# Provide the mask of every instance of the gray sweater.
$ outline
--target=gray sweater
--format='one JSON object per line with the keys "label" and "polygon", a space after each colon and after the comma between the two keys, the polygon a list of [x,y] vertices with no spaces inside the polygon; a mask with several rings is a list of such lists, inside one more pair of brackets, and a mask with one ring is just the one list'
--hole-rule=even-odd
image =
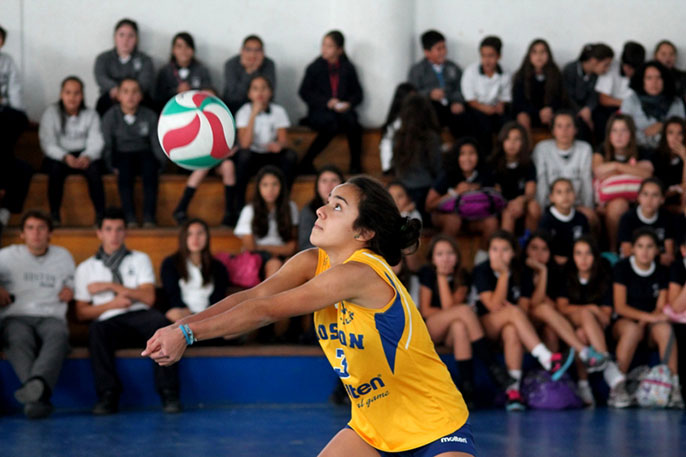
{"label": "gray sweater", "polygon": [[265,56],[261,66],[253,74],[248,74],[240,62],[240,55],[236,55],[226,61],[224,68],[224,84],[223,99],[229,104],[242,105],[248,101],[247,94],[250,82],[253,77],[257,75],[262,75],[271,82],[273,95],[276,93],[276,78],[275,65],[273,61]]}
{"label": "gray sweater", "polygon": [[575,140],[571,148],[567,151],[562,151],[557,147],[554,138],[538,142],[533,152],[533,157],[537,175],[537,189],[536,196],[539,203],[543,209],[550,204],[549,199],[550,186],[555,179],[562,177],[571,179],[576,195],[576,204],[589,208],[593,208],[592,164],[592,150],[590,145],[583,141]]}
{"label": "gray sweater", "polygon": [[166,156],[161,147],[157,133],[157,125],[158,117],[153,111],[140,105],[135,115],[135,121],[131,124],[126,122],[122,111],[119,105],[115,105],[107,111],[103,117],[102,126],[105,147],[103,155],[108,166],[112,169],[112,164],[116,162],[116,155],[121,154],[133,153],[150,150],[163,166]]}
{"label": "gray sweater", "polygon": [[212,85],[209,71],[207,67],[195,60],[187,69],[180,69],[174,62],[170,62],[159,70],[155,93],[155,98],[160,102],[165,103],[173,96],[177,93],[177,88],[181,82],[187,82],[190,86],[192,90],[209,89]]}
{"label": "gray sweater", "polygon": [[623,114],[627,114],[633,117],[636,127],[636,139],[639,146],[650,148],[657,148],[661,137],[661,132],[649,137],[645,134],[644,129],[658,122],[663,122],[667,119],[673,116],[677,116],[682,118],[686,117],[684,104],[680,98],[675,97],[664,119],[657,119],[653,117],[649,117],[643,110],[640,100],[636,94],[632,93],[629,97],[623,100],[620,110]]}
{"label": "gray sweater", "polygon": [[96,59],[94,69],[95,78],[102,94],[108,92],[125,78],[133,78],[138,81],[144,94],[150,94],[152,90],[154,81],[154,70],[153,63],[150,57],[142,52],[136,51],[131,55],[129,60],[125,63],[121,62],[115,48],[100,54]]}
{"label": "gray sweater", "polygon": [[41,148],[46,156],[61,162],[68,153],[83,151],[82,155],[88,156],[92,160],[97,160],[101,158],[104,145],[99,116],[94,110],[86,108],[80,111],[77,116],[65,116],[63,129],[59,106],[56,102],[48,107],[41,118],[39,129],[39,136]]}
{"label": "gray sweater", "polygon": [[9,106],[17,110],[24,110],[21,91],[21,83],[17,66],[11,56],[3,52],[0,52],[0,106]]}
{"label": "gray sweater", "polygon": [[571,106],[577,112],[587,106],[592,110],[598,105],[598,95],[595,89],[598,76],[594,74],[584,75],[579,61],[574,61],[567,64],[563,69],[562,74],[564,86]]}
{"label": "gray sweater", "polygon": [[[414,85],[418,90],[420,94],[428,97],[431,90],[441,87],[438,77],[431,63],[425,57],[423,60],[413,65],[410,70],[408,76],[408,81]],[[444,89],[448,103],[464,103],[464,98],[461,91],[461,83],[462,71],[458,65],[451,61],[446,60],[443,65],[442,73],[444,81]]]}

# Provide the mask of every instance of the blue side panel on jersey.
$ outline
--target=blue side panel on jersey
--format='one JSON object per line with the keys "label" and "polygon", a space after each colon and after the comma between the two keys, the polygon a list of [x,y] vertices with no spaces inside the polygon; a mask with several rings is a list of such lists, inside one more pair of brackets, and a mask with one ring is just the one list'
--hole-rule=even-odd
{"label": "blue side panel on jersey", "polygon": [[[383,313],[377,313],[375,317],[376,328],[379,332],[382,344],[383,350],[392,373],[394,373],[396,352],[397,352],[397,347],[404,331],[406,320],[400,293],[394,284],[393,286],[396,291],[395,300],[388,310]],[[392,285],[393,283],[392,279],[386,275]]]}

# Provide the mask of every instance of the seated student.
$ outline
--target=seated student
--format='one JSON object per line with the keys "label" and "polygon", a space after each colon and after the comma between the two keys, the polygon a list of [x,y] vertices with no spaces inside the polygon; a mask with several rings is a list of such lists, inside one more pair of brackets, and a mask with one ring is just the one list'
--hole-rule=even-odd
{"label": "seated student", "polygon": [[[680,367],[680,376],[684,376],[686,372],[686,359],[685,355],[686,351],[686,325],[684,325],[683,316],[686,316],[686,286],[686,258],[686,237],[682,236],[680,242],[679,255],[670,267],[670,271],[667,304],[665,307],[665,313],[669,315],[673,322],[673,331],[675,332],[676,342],[679,352],[678,366]],[[682,385],[682,394],[684,389]],[[682,319],[678,320],[680,316]]]}
{"label": "seated student", "polygon": [[138,26],[135,21],[126,18],[121,20],[115,25],[114,34],[114,41],[115,47],[98,55],[96,59],[94,68],[95,78],[100,90],[100,97],[97,102],[96,109],[100,116],[104,115],[110,107],[120,102],[118,95],[120,84],[124,79],[129,78],[138,81],[143,99],[150,99],[155,77],[152,59],[146,54],[138,50]]}
{"label": "seated student", "polygon": [[665,187],[665,206],[674,213],[684,213],[684,169],[686,162],[686,119],[677,116],[668,118],[664,123],[658,147],[652,157],[652,162],[655,170],[654,175],[660,177]]}
{"label": "seated student", "polygon": [[629,41],[624,44],[620,62],[613,60],[610,69],[604,74],[599,76],[595,85],[595,89],[598,94],[598,105],[594,113],[594,121],[596,137],[596,141],[600,142],[604,140],[605,130],[609,117],[617,111],[624,100],[631,95],[630,80],[635,72],[645,62],[645,49],[640,43]]}
{"label": "seated student", "polygon": [[429,189],[440,173],[442,160],[441,155],[441,139],[437,119],[434,111],[426,98],[418,94],[413,94],[406,97],[400,111],[400,125],[393,136],[393,153],[392,166],[396,180],[400,181],[406,187],[411,198],[423,218],[426,214],[425,201]]}
{"label": "seated student", "polygon": [[289,190],[294,180],[297,162],[297,153],[288,147],[287,129],[290,125],[288,115],[284,108],[272,102],[273,92],[268,79],[263,76],[257,75],[250,82],[248,93],[249,102],[243,105],[236,114],[236,124],[239,149],[232,157],[236,170],[236,181],[237,207],[242,208],[245,202],[245,192],[250,178],[254,176],[258,170],[267,165],[275,165],[281,169],[286,179],[286,183]]}
{"label": "seated student", "polygon": [[492,135],[499,131],[505,120],[506,103],[511,102],[511,76],[500,67],[499,62],[501,55],[502,42],[497,36],[487,36],[479,44],[480,62],[473,63],[465,69],[461,82],[461,89],[468,106],[468,115],[471,125],[470,130],[477,139],[482,155],[488,155],[492,149]]}
{"label": "seated student", "polygon": [[567,262],[572,253],[572,245],[574,241],[590,231],[587,217],[575,208],[575,193],[571,180],[564,178],[557,178],[550,186],[550,192],[549,197],[551,204],[542,216],[539,227],[547,231],[551,237],[551,251],[556,262],[561,265]]}
{"label": "seated student", "polygon": [[452,135],[456,140],[466,134],[465,101],[461,91],[461,84],[462,71],[458,65],[446,58],[447,52],[445,36],[436,30],[429,30],[422,34],[420,39],[424,55],[424,59],[412,66],[408,75],[408,81],[415,86],[420,94],[430,99],[438,117],[440,125],[449,127]]}
{"label": "seated student", "polygon": [[473,356],[480,358],[487,366],[492,376],[504,389],[508,387],[509,375],[496,360],[489,348],[477,315],[466,302],[470,286],[468,276],[461,266],[460,252],[454,238],[443,235],[436,235],[431,241],[427,254],[428,265],[423,266],[419,271],[420,291],[419,307],[430,335],[435,344],[445,344],[452,348],[457,365],[458,376],[456,384],[468,403],[473,407],[475,388]]}
{"label": "seated student", "polygon": [[249,102],[248,95],[249,84],[253,77],[259,75],[263,76],[269,80],[273,91],[276,89],[276,72],[273,60],[265,56],[263,41],[258,35],[249,35],[243,41],[240,53],[227,60],[224,66],[224,91],[222,97],[232,113],[236,113],[240,107]]}
{"label": "seated student", "polygon": [[593,199],[592,172],[592,150],[590,145],[584,141],[575,139],[576,131],[573,112],[566,110],[561,110],[554,115],[552,132],[553,138],[539,142],[534,149],[533,156],[537,174],[537,201],[542,208],[546,207],[548,202],[548,193],[553,182],[558,178],[566,178],[571,181],[576,198],[575,205],[589,220],[592,225],[596,225],[597,219],[594,209]]}
{"label": "seated student", "polygon": [[159,172],[166,162],[166,157],[160,145],[157,133],[157,115],[151,110],[141,105],[143,95],[140,86],[136,80],[131,78],[124,78],[119,84],[117,94],[119,105],[113,106],[103,117],[102,128],[105,145],[104,156],[108,165],[117,175],[118,188],[126,222],[129,228],[137,227],[133,198],[134,178],[139,172],[142,176],[143,184],[143,227],[152,227],[156,225],[156,214]]}
{"label": "seated student", "polygon": [[[29,164],[17,158],[14,153],[14,147],[19,137],[28,125],[28,119],[24,110],[21,83],[17,66],[11,56],[4,52],[0,52],[0,81],[4,82],[0,84],[0,233],[7,224],[11,213],[19,213],[23,210],[24,201],[28,192],[33,170]],[[6,30],[0,26],[0,50],[4,46],[7,36]]]}
{"label": "seated student", "polygon": [[581,340],[568,320],[555,308],[555,301],[557,297],[560,285],[561,270],[553,259],[550,247],[550,238],[546,231],[537,231],[529,238],[525,247],[526,260],[525,265],[531,270],[534,286],[528,311],[531,321],[538,327],[542,327],[543,339],[547,347],[557,351],[560,339],[575,350],[582,369],[594,372],[604,370],[607,366],[609,356],[598,351],[591,345]]}
{"label": "seated student", "polygon": [[[107,208],[96,232],[101,244],[96,254],[83,262],[76,269],[74,282],[75,286],[76,314],[80,320],[91,321],[89,332],[89,348],[97,395],[99,399],[92,412],[97,415],[116,414],[122,387],[117,376],[115,362],[115,350],[128,347],[140,347],[156,330],[169,324],[166,318],[153,307],[155,300],[155,274],[149,257],[146,253],[127,249],[125,244],[126,232],[126,219],[123,211],[118,208]],[[178,367],[162,367],[154,365],[156,389],[162,399],[164,411],[168,413],[180,412],[178,373]]]}
{"label": "seated student", "polygon": [[77,76],[69,76],[62,81],[59,101],[46,109],[40,121],[39,136],[41,147],[45,155],[43,167],[49,174],[48,198],[53,226],[61,223],[60,211],[64,189],[64,182],[68,175],[78,173],[86,177],[90,196],[94,206],[96,223],[101,219],[105,205],[105,197],[102,176],[103,169],[102,154],[104,142],[99,118],[95,110],[87,108],[84,101],[83,83]]}
{"label": "seated student", "polygon": [[299,89],[298,94],[308,107],[307,124],[317,131],[317,135],[300,164],[300,172],[306,174],[314,174],[313,160],[325,148],[338,132],[344,132],[347,137],[350,154],[350,174],[361,173],[361,147],[362,129],[358,121],[355,109],[362,101],[363,94],[354,65],[349,59],[344,48],[344,36],[340,31],[334,30],[327,33],[322,40],[321,53],[307,68]]}
{"label": "seated student", "polygon": [[273,166],[265,166],[257,173],[255,191],[251,202],[242,209],[233,234],[241,238],[244,249],[250,251],[256,251],[262,256],[264,279],[270,277],[282,266],[284,261],[295,253],[297,248],[298,207],[290,198],[283,173],[277,168]]}
{"label": "seated student", "polygon": [[[426,200],[426,211],[431,213],[433,225],[443,233],[452,236],[457,236],[462,226],[463,220],[454,210],[446,212],[441,210],[442,203],[463,193],[493,186],[493,179],[486,167],[480,167],[476,139],[469,137],[465,137],[457,142],[453,149],[446,159],[446,167],[429,191]],[[498,217],[494,214],[480,220],[466,221],[470,230],[481,235],[480,249],[485,249],[491,236],[498,228]]]}
{"label": "seated student", "polygon": [[[613,275],[609,262],[601,256],[596,243],[592,237],[585,235],[574,242],[572,259],[567,263],[558,283],[557,308],[573,325],[580,340],[585,344],[589,344],[607,360],[607,366],[603,372],[606,381],[610,388],[614,388],[625,379],[610,357],[604,331],[610,324],[613,311],[612,286],[609,280]],[[578,384],[578,391],[585,404],[594,405],[595,401],[588,380],[588,372],[584,366],[577,364]]]}
{"label": "seated student", "polygon": [[579,131],[579,138],[588,142],[592,142],[594,129],[593,114],[598,105],[598,94],[595,89],[598,77],[608,72],[614,55],[613,50],[604,43],[586,44],[577,59],[565,65],[562,71],[563,81],[571,108],[581,122],[578,123]]}
{"label": "seated student", "polygon": [[633,234],[638,228],[648,227],[653,230],[658,240],[659,263],[668,268],[674,260],[675,252],[675,238],[677,232],[675,228],[675,217],[662,207],[664,203],[664,195],[662,182],[657,178],[651,178],[644,179],[639,189],[638,206],[630,209],[621,217],[618,232],[618,240],[620,244],[620,253],[622,257],[629,257],[632,252],[632,240]]}
{"label": "seated student", "polygon": [[488,248],[488,259],[474,268],[472,275],[474,286],[478,294],[477,311],[486,334],[489,339],[498,341],[502,340],[506,364],[511,381],[506,391],[507,397],[506,409],[513,411],[523,410],[525,406],[520,393],[523,355],[522,344],[537,359],[541,366],[552,373],[554,379],[559,379],[572,363],[574,355],[572,350],[565,356],[559,353],[552,353],[541,341],[526,314],[533,290],[532,278],[526,269],[521,268],[516,253],[516,241],[509,232],[497,231],[491,237]]}
{"label": "seated student", "polygon": [[[391,195],[402,217],[419,220],[423,225],[423,219],[421,213],[417,210],[414,202],[413,202],[407,189],[401,181],[395,180],[387,184],[386,189]],[[424,259],[419,252],[405,254],[403,259],[408,275],[412,272],[417,272],[424,263]]]}
{"label": "seated student", "polygon": [[58,246],[50,245],[52,226],[49,216],[41,211],[31,210],[23,215],[21,225],[21,237],[24,243],[8,246],[0,250],[0,348],[12,366],[22,385],[14,394],[15,398],[24,405],[24,413],[28,418],[36,419],[48,416],[53,408],[50,402],[51,394],[57,382],[64,359],[69,351],[69,332],[66,321],[67,304],[73,297],[74,260],[67,250]]}
{"label": "seated student", "polygon": [[[646,226],[634,231],[632,242],[632,256],[618,262],[614,268],[614,309],[619,318],[613,326],[613,335],[617,341],[616,353],[619,370],[625,375],[629,369],[637,346],[644,339],[658,346],[661,358],[664,354],[672,331],[668,316],[663,313],[667,301],[668,273],[666,268],[655,261],[658,254],[658,240],[654,231]],[[678,387],[673,389],[669,401],[668,408],[684,404],[681,396],[677,362],[677,350],[675,346],[672,351],[667,364],[673,376],[673,385]],[[610,393],[608,405],[612,407],[621,408],[629,406],[624,383],[620,383]]]}
{"label": "seated student", "polygon": [[400,113],[404,100],[410,95],[417,92],[416,88],[411,83],[401,83],[396,87],[390,107],[385,122],[380,129],[383,134],[379,147],[382,172],[385,174],[391,173],[392,169],[393,149],[393,141],[395,133],[401,126]]}
{"label": "seated student", "polygon": [[654,168],[650,160],[646,160],[643,153],[638,149],[636,141],[636,129],[632,117],[621,113],[614,113],[609,119],[607,123],[605,139],[600,149],[593,156],[592,169],[597,188],[606,197],[599,197],[597,212],[604,216],[609,250],[617,251],[617,233],[621,216],[629,209],[629,205],[632,201],[620,190],[618,195],[612,196],[615,179],[621,176],[634,180],[647,178],[652,176]]}
{"label": "seated student", "polygon": [[159,107],[163,107],[165,103],[177,94],[186,91],[208,89],[212,87],[211,78],[208,68],[195,58],[195,46],[193,37],[188,32],[179,32],[173,37],[171,54],[169,62],[158,71],[155,94],[155,98]]}
{"label": "seated student", "polygon": [[561,72],[554,60],[549,44],[544,39],[536,39],[530,44],[521,66],[513,78],[512,95],[512,109],[517,121],[530,132],[532,127],[539,127],[543,126],[550,128],[552,122],[553,114],[567,104],[566,95],[563,85]]}
{"label": "seated student", "polygon": [[631,82],[631,89],[635,92],[622,102],[621,112],[632,116],[637,128],[637,141],[639,146],[649,149],[655,149],[659,144],[665,120],[673,116],[686,117],[683,100],[676,96],[672,75],[663,65],[656,61],[649,61],[640,67],[633,76]]}
{"label": "seated student", "polygon": [[504,125],[499,133],[495,149],[489,160],[490,169],[493,170],[494,176],[495,188],[501,192],[503,196],[508,202],[501,216],[501,228],[514,234],[517,221],[523,219],[525,229],[531,232],[537,228],[541,213],[541,208],[536,199],[536,169],[530,157],[530,148],[529,137],[525,128],[517,122],[511,121]]}
{"label": "seated student", "polygon": [[663,64],[672,74],[675,84],[675,94],[683,100],[686,95],[686,72],[680,70],[675,66],[677,58],[677,48],[670,40],[662,40],[655,46],[653,58]]}
{"label": "seated student", "polygon": [[173,323],[178,321],[189,315],[202,311],[225,297],[229,283],[228,273],[224,265],[212,256],[210,249],[210,232],[207,223],[201,219],[194,218],[184,223],[179,233],[179,246],[177,251],[162,261],[160,274],[163,288],[170,308],[165,315],[168,320]]}
{"label": "seated student", "polygon": [[319,208],[328,202],[329,195],[334,187],[345,182],[345,178],[340,170],[334,165],[327,165],[319,169],[315,180],[314,195],[310,202],[304,206],[300,212],[298,220],[298,250],[300,251],[314,247],[311,243],[309,239],[317,217],[316,212]]}

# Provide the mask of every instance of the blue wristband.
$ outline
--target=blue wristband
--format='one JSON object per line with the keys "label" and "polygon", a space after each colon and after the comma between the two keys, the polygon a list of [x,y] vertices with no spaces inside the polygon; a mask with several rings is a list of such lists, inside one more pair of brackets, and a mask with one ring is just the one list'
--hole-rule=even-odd
{"label": "blue wristband", "polygon": [[197,342],[197,340],[189,326],[190,325],[185,324],[180,326],[180,328],[183,334],[187,344],[189,346],[196,342]]}

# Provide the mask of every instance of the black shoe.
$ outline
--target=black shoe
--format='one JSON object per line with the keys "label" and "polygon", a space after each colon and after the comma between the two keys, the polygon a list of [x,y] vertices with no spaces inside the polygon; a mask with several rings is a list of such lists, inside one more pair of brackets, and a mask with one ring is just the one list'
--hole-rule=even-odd
{"label": "black shoe", "polygon": [[178,210],[174,212],[172,216],[178,225],[182,225],[188,220],[188,216],[186,212],[181,210]]}
{"label": "black shoe", "polygon": [[162,397],[163,411],[168,414],[175,414],[181,412],[181,404],[179,398],[178,393],[173,391],[164,391],[161,396]]}
{"label": "black shoe", "polygon": [[515,381],[509,374],[504,366],[494,363],[488,366],[488,370],[491,376],[498,386],[502,391],[506,391],[511,384]]}
{"label": "black shoe", "polygon": [[53,407],[51,403],[47,401],[37,401],[28,403],[24,407],[24,413],[27,418],[32,419],[40,419],[48,417],[53,411]]}
{"label": "black shoe", "polygon": [[361,174],[362,172],[362,168],[359,166],[351,166],[349,170],[349,174],[354,175]]}
{"label": "black shoe", "polygon": [[53,228],[57,228],[61,226],[61,219],[59,214],[52,214],[51,217],[52,224]]}
{"label": "black shoe", "polygon": [[107,415],[114,414],[118,412],[118,404],[119,400],[118,396],[115,392],[109,391],[103,395],[93,408],[92,413],[95,415]]}
{"label": "black shoe", "polygon": [[46,391],[45,383],[39,378],[31,378],[20,388],[14,393],[15,399],[22,404],[26,405],[37,402],[41,399]]}

